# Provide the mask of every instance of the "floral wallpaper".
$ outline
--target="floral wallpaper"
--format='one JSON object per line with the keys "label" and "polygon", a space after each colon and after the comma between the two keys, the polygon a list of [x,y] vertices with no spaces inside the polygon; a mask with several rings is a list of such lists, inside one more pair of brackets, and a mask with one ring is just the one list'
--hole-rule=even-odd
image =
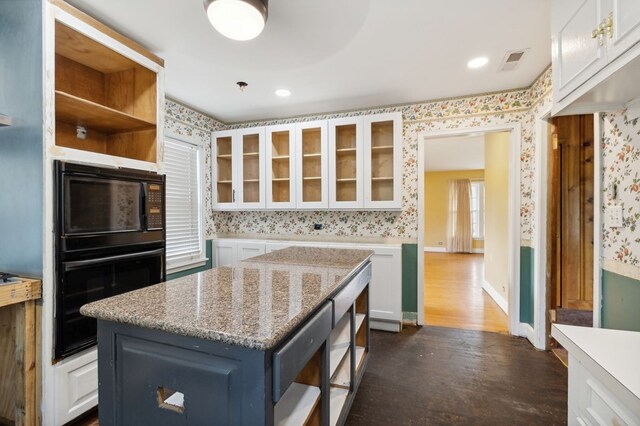
{"label": "floral wallpaper", "polygon": [[[271,212],[214,212],[214,229],[219,232],[313,235],[333,235],[340,236],[417,238],[418,224],[417,218],[418,180],[418,140],[421,133],[428,131],[517,123],[522,123],[521,178],[521,239],[528,244],[532,237],[534,227],[533,220],[534,138],[533,134],[535,113],[550,102],[551,69],[547,69],[533,84],[530,88],[463,98],[447,99],[418,104],[395,106],[348,112],[325,114],[256,122],[231,124],[228,128],[238,128],[279,124],[398,111],[402,112],[404,121],[403,138],[403,207],[400,212],[332,211],[296,212],[291,211]],[[312,223],[324,223],[323,231],[313,231]]]}
{"label": "floral wallpaper", "polygon": [[[615,228],[608,228],[603,225],[602,232],[603,257],[608,260],[640,268],[640,122],[638,118],[632,119],[627,118],[626,111],[604,114],[603,123],[602,160],[603,177],[602,188],[602,199],[603,211],[608,206],[619,204],[623,207],[623,227]],[[617,185],[617,198],[614,200],[610,191],[611,185]]]}
{"label": "floral wallpaper", "polygon": [[[279,124],[398,111],[402,112],[404,121],[403,136],[403,208],[400,212],[370,211],[274,211],[212,212],[207,215],[206,230],[208,238],[219,232],[341,236],[417,238],[418,138],[423,132],[446,129],[465,128],[516,123],[521,123],[522,133],[521,158],[521,238],[524,244],[530,245],[534,228],[533,220],[534,200],[533,184],[534,172],[534,120],[538,110],[545,107],[550,101],[551,70],[547,69],[529,88],[462,98],[446,99],[422,103],[337,113],[332,113],[257,122],[224,124],[171,100],[167,100],[165,129],[175,133],[194,136],[204,141],[210,138],[205,131]],[[206,165],[207,206],[211,206],[211,153],[208,147]],[[313,223],[324,223],[324,230],[313,231]]]}

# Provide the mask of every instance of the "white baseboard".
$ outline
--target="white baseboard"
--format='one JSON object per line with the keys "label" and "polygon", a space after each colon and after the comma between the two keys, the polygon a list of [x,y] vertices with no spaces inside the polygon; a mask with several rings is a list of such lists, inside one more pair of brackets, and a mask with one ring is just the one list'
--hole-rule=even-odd
{"label": "white baseboard", "polygon": [[482,287],[488,294],[499,306],[508,316],[508,303],[506,299],[501,295],[497,291],[494,287],[490,285],[487,281],[483,280]]}
{"label": "white baseboard", "polygon": [[484,249],[482,248],[473,248],[472,251],[472,253],[484,253]]}
{"label": "white baseboard", "polygon": [[424,250],[426,252],[446,252],[446,248],[444,247],[426,247],[425,245]]}
{"label": "white baseboard", "polygon": [[524,337],[525,337],[529,340],[531,344],[535,346],[535,334],[534,330],[529,323],[520,323],[518,332],[519,336]]}

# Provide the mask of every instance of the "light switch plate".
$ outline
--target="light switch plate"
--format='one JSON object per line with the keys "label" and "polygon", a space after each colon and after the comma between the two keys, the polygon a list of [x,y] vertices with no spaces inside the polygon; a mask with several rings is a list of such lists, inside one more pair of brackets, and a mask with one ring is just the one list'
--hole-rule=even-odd
{"label": "light switch plate", "polygon": [[609,228],[615,228],[623,226],[623,210],[621,205],[613,205],[605,208],[605,226]]}

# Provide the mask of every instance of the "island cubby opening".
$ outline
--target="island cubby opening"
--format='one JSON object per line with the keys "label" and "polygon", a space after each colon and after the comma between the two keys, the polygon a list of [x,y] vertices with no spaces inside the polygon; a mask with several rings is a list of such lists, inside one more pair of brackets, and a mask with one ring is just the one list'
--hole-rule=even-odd
{"label": "island cubby opening", "polygon": [[322,413],[321,397],[322,375],[323,374],[322,359],[323,345],[314,355],[297,377],[274,407],[274,425],[301,426],[312,426],[321,425]]}
{"label": "island cubby opening", "polygon": [[55,95],[56,145],[64,147],[156,163],[157,113],[157,73],[150,70],[60,22],[55,23]]}

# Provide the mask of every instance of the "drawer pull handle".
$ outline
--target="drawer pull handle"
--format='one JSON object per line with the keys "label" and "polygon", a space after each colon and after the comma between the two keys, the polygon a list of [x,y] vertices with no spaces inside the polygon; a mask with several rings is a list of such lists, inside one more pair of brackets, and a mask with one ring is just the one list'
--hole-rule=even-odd
{"label": "drawer pull handle", "polygon": [[180,414],[183,414],[185,410],[184,403],[185,398],[183,393],[177,391],[163,386],[159,386],[157,390],[157,399],[159,408],[160,408],[176,412]]}

